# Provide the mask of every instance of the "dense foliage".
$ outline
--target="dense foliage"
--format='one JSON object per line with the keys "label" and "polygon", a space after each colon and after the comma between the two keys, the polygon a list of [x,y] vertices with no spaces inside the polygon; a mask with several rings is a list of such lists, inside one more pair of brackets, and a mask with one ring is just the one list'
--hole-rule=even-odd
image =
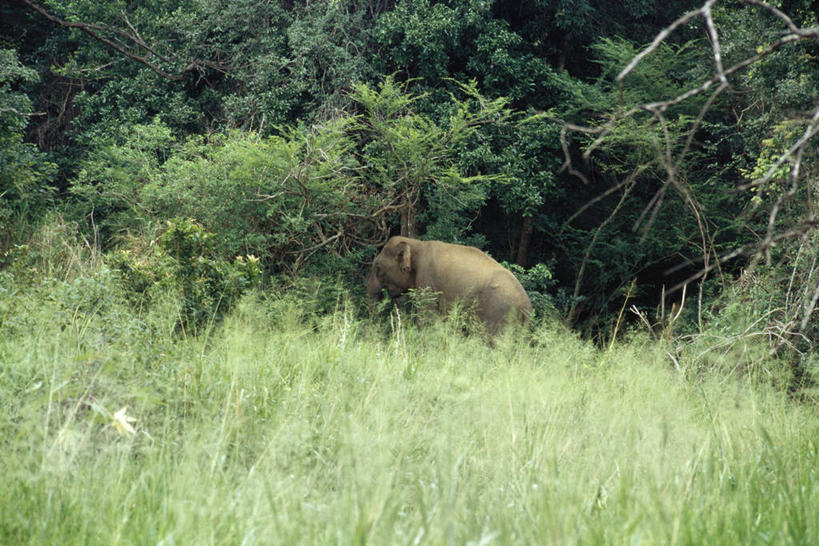
{"label": "dense foliage", "polygon": [[[340,284],[356,294],[376,244],[395,232],[473,244],[513,264],[522,279],[537,279],[539,304],[587,333],[608,335],[624,319],[658,325],[671,321],[663,312],[687,290],[688,300],[674,319],[674,334],[703,335],[710,318],[737,300],[755,300],[734,326],[768,336],[772,353],[789,352],[800,377],[817,334],[816,145],[808,145],[816,132],[819,80],[816,12],[806,0],[779,2],[776,8],[757,2],[669,2],[365,0],[316,2],[222,2],[191,0],[146,3],[24,0],[0,6],[0,181],[3,263],[18,272],[44,223],[78,226],[78,237],[100,248],[115,269],[135,272],[134,259],[151,261],[154,278],[176,279],[178,292],[191,294],[178,274],[160,275],[163,231],[181,223],[208,235],[208,250],[194,258],[214,261],[201,280],[204,292],[190,301],[190,313],[210,312],[234,299],[245,280],[218,297],[237,259],[258,261],[268,286],[297,286],[309,278]],[[695,14],[648,49],[655,36],[686,12]],[[757,290],[771,294],[763,304]]]}
{"label": "dense foliage", "polygon": [[[818,542],[819,258],[819,20],[811,0],[627,0],[165,0],[18,0],[0,3],[0,477],[0,543],[366,544],[761,543],[814,544]],[[364,279],[379,245],[395,233],[473,245],[493,255],[517,276],[535,308],[532,321],[488,340],[469,307],[456,305],[444,319],[429,311],[435,295],[427,288],[376,304],[365,299]]]}

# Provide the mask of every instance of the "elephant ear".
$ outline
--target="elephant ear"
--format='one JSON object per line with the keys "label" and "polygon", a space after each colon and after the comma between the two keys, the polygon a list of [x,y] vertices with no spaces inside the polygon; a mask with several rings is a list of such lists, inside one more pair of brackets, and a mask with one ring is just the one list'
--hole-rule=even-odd
{"label": "elephant ear", "polygon": [[403,272],[409,272],[411,268],[411,254],[410,245],[406,242],[402,242],[398,244],[397,259],[400,267]]}

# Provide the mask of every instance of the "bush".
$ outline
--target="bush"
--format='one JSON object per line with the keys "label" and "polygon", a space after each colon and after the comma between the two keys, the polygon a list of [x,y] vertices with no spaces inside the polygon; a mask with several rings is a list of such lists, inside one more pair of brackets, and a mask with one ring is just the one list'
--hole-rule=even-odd
{"label": "bush", "polygon": [[21,90],[38,80],[37,72],[24,66],[19,62],[16,50],[0,49],[0,252],[4,252],[27,236],[34,221],[51,202],[53,195],[52,183],[57,167],[32,144],[24,141],[24,132],[29,120],[29,113],[33,111],[32,101]]}
{"label": "bush", "polygon": [[177,294],[181,301],[179,325],[185,328],[195,327],[219,318],[248,290],[256,286],[261,274],[258,257],[250,255],[236,257],[232,262],[216,257],[214,247],[214,235],[189,218],[178,218],[167,221],[165,230],[153,244],[137,239],[133,241],[132,248],[119,249],[108,255],[107,262],[120,273],[125,291],[132,303],[137,305],[156,304],[158,300],[171,294]]}
{"label": "bush", "polygon": [[23,238],[22,233],[15,234],[19,241],[3,252],[0,264],[15,277],[18,283],[31,283],[61,281],[71,281],[77,277],[92,273],[100,263],[100,254],[94,243],[82,237],[77,222],[68,221],[59,214],[49,214],[41,217],[38,221],[27,226],[32,231]]}
{"label": "bush", "polygon": [[819,236],[803,238],[799,246],[789,245],[777,254],[778,263],[748,268],[735,278],[727,276],[722,291],[707,299],[712,303],[702,311],[702,329],[695,331],[689,324],[689,331],[678,339],[677,350],[697,372],[747,375],[793,390],[814,388],[817,381],[815,349],[819,329],[814,318],[817,313],[816,299],[819,292],[816,282],[819,265],[816,258]]}
{"label": "bush", "polygon": [[551,272],[545,264],[539,263],[528,269],[518,265],[503,262],[504,267],[512,271],[528,294],[534,310],[532,321],[536,326],[542,324],[546,319],[555,320],[558,315],[553,298],[547,291],[554,288],[555,283]]}

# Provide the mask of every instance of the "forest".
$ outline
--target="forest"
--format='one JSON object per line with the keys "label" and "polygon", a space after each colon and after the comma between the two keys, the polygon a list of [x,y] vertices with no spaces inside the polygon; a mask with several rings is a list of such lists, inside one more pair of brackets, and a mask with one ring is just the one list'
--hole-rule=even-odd
{"label": "forest", "polygon": [[[0,542],[7,543],[560,543],[815,543],[819,540],[817,452],[819,381],[819,9],[811,0],[518,0],[170,0],[166,1],[14,0],[0,4],[0,408],[0,472],[10,478],[0,503]],[[514,330],[488,345],[466,311],[420,327],[424,293],[377,303],[366,298],[365,281],[378,250],[392,234],[475,246],[515,273],[535,308],[526,330]]]}

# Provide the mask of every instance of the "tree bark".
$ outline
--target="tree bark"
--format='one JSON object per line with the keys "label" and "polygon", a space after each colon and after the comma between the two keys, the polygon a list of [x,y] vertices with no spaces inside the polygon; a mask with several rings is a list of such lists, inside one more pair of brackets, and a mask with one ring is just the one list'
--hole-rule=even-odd
{"label": "tree bark", "polygon": [[534,216],[528,215],[523,217],[523,223],[522,227],[517,251],[516,264],[522,267],[527,267],[528,249],[530,244],[531,236],[533,232],[534,220]]}
{"label": "tree bark", "polygon": [[400,220],[401,228],[400,235],[406,237],[408,232],[408,208],[410,208],[406,205],[401,208],[400,215]]}

